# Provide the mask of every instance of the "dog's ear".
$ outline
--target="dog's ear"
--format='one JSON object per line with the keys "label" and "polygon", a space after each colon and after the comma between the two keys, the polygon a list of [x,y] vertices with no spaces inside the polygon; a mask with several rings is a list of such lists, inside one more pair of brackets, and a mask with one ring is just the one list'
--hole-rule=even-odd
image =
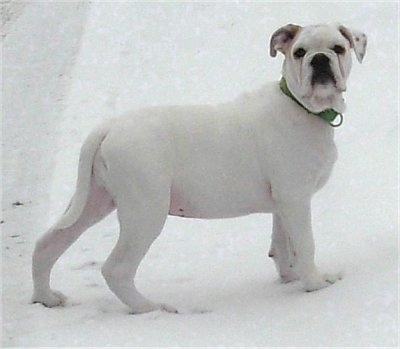
{"label": "dog's ear", "polygon": [[270,54],[273,58],[277,55],[277,51],[281,51],[285,55],[294,38],[299,31],[303,27],[293,24],[289,24],[283,27],[282,27],[275,31],[271,38],[270,43]]}
{"label": "dog's ear", "polygon": [[350,42],[350,47],[353,48],[357,58],[360,64],[361,63],[366,53],[367,39],[366,35],[360,31],[354,29],[350,29],[342,25],[339,25],[339,30],[342,35]]}

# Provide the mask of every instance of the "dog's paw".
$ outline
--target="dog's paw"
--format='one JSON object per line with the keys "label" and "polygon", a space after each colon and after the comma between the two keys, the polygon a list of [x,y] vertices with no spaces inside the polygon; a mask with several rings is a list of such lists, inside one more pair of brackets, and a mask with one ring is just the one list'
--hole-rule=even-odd
{"label": "dog's paw", "polygon": [[40,303],[47,307],[52,308],[50,307],[64,306],[66,302],[67,298],[67,297],[60,292],[58,291],[50,291],[49,293],[43,294],[35,294],[32,299],[32,303]]}
{"label": "dog's paw", "polygon": [[163,303],[161,304],[160,304],[162,312],[163,311],[167,311],[165,312],[171,313],[178,314],[178,310],[175,308],[167,304]]}
{"label": "dog's paw", "polygon": [[303,280],[305,290],[308,292],[312,292],[320,289],[325,288],[333,284],[338,280],[342,280],[342,276],[339,272],[338,274],[316,274]]}
{"label": "dog's paw", "polygon": [[154,302],[146,301],[148,302],[143,302],[132,307],[130,313],[133,314],[142,314],[157,311],[164,311],[170,313],[178,313],[178,310],[171,306],[167,304],[161,303],[163,304],[152,303]]}
{"label": "dog's paw", "polygon": [[280,282],[284,284],[299,280],[301,278],[292,270],[291,270],[288,272],[280,274]]}

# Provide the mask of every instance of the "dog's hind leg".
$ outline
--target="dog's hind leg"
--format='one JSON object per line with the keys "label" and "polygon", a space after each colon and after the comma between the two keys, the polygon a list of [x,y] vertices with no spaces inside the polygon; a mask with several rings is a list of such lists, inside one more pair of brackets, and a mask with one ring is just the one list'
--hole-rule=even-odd
{"label": "dog's hind leg", "polygon": [[71,225],[66,227],[61,223],[65,220],[64,216],[68,214],[68,209],[58,223],[45,234],[37,243],[33,256],[32,271],[34,286],[34,293],[32,301],[35,303],[41,303],[49,307],[61,305],[65,302],[65,297],[59,292],[50,290],[50,275],[52,267],[62,254],[78,239],[81,234],[91,226],[98,222],[114,210],[115,206],[111,197],[105,189],[96,184],[93,178],[92,178],[88,199],[78,220]]}
{"label": "dog's hind leg", "polygon": [[135,286],[134,281],[135,275],[140,263],[149,249],[154,240],[158,237],[161,232],[168,214],[169,208],[169,188],[162,190],[150,192],[146,192],[146,195],[141,195],[141,199],[137,200],[138,195],[127,189],[122,198],[116,198],[117,210],[120,226],[120,234],[119,239],[114,249],[102,268],[102,273],[109,287],[118,298],[124,303],[130,307],[132,313],[136,314],[148,312],[160,309],[172,312],[176,312],[176,310],[166,305],[156,304],[147,299],[139,293]]}

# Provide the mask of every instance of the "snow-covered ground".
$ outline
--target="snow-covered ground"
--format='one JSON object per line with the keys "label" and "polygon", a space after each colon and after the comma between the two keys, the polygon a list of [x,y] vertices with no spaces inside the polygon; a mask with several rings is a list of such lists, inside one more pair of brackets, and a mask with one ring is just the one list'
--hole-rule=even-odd
{"label": "snow-covered ground", "polygon": [[[398,116],[399,8],[397,3],[379,2],[214,3],[58,2],[22,3],[6,0],[2,5],[3,23],[3,135],[2,304],[2,346],[236,346],[396,346],[398,326]],[[344,125],[336,131],[339,159],[329,183],[312,202],[318,265],[325,270],[345,270],[345,278],[329,288],[312,293],[304,293],[298,283],[283,285],[278,282],[272,261],[265,256],[270,242],[271,218],[267,215],[254,215],[234,219],[207,221],[171,218],[140,268],[138,283],[140,290],[151,299],[169,303],[180,310],[180,314],[157,312],[133,316],[108,289],[100,274],[100,267],[116,240],[118,230],[114,214],[87,232],[60,260],[53,271],[53,286],[70,296],[66,307],[50,309],[30,304],[32,285],[30,273],[31,254],[35,241],[64,209],[74,189],[79,148],[87,133],[102,120],[141,106],[163,104],[214,103],[233,98],[241,92],[257,88],[267,80],[279,80],[282,57],[273,59],[268,56],[268,38],[274,30],[287,23],[309,24],[327,22],[339,22],[365,31],[369,36],[368,52],[363,64],[354,63],[346,97],[348,106]]]}

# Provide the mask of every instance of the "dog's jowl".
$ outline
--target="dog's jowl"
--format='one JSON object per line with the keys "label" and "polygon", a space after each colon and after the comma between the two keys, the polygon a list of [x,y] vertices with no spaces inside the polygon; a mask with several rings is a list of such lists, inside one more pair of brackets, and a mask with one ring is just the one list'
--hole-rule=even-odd
{"label": "dog's jowl", "polygon": [[50,289],[50,275],[53,265],[68,247],[88,228],[116,209],[120,226],[120,235],[117,243],[103,267],[102,272],[109,287],[122,302],[129,306],[132,313],[143,313],[158,309],[176,311],[171,306],[153,303],[138,292],[134,283],[137,268],[153,242],[160,234],[168,215],[205,219],[234,217],[254,213],[273,213],[272,243],[269,252],[284,283],[300,279],[306,291],[314,291],[334,283],[340,276],[321,274],[314,263],[314,243],[311,224],[311,200],[314,193],[326,183],[336,159],[333,128],[342,122],[345,105],[343,95],[351,67],[351,52],[354,51],[359,63],[365,57],[366,35],[341,25],[320,25],[303,27],[291,24],[278,29],[272,36],[270,42],[270,54],[274,58],[279,50],[284,56],[281,82],[268,83],[252,93],[240,96],[232,102],[219,105],[177,106],[154,107],[133,112],[100,126],[89,135],[81,150],[76,191],[67,210],[61,218],[37,243],[33,258],[34,301],[50,307],[64,304],[65,298],[61,293]]}

